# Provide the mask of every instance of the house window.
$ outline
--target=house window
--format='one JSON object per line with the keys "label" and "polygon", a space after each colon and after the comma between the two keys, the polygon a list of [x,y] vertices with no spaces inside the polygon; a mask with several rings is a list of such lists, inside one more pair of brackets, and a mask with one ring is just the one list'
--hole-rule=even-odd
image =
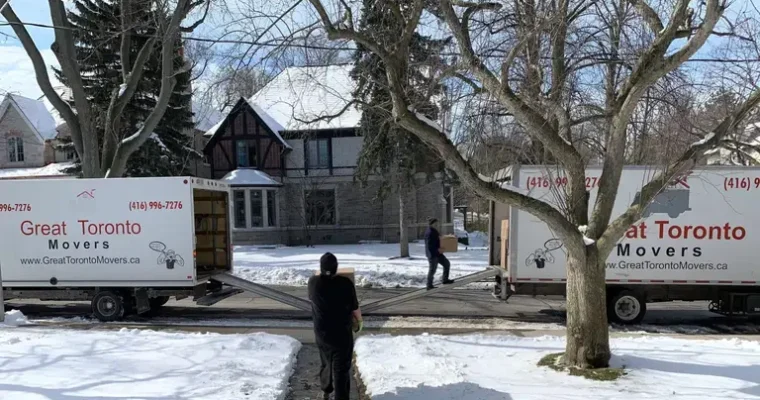
{"label": "house window", "polygon": [[237,152],[237,167],[258,167],[256,147],[254,141],[247,141],[241,140],[236,142]]}
{"label": "house window", "polygon": [[233,203],[234,229],[270,228],[277,227],[277,190],[253,189],[241,189],[233,191]]}
{"label": "house window", "polygon": [[329,162],[330,158],[329,151],[329,139],[315,139],[313,140],[308,140],[308,151],[307,155],[308,159],[308,167],[311,169],[317,169],[319,168],[324,169],[329,168]]}
{"label": "house window", "polygon": [[277,226],[277,206],[276,191],[272,190],[267,190],[267,198],[266,202],[267,206],[267,225],[271,227]]}
{"label": "house window", "polygon": [[24,162],[24,152],[23,139],[19,137],[12,137],[7,140],[9,162]]}
{"label": "house window", "polygon": [[67,150],[65,153],[65,159],[69,161],[72,160],[74,160],[76,156],[76,151],[72,149],[73,150]]}
{"label": "house window", "polygon": [[245,191],[241,190],[235,190],[233,193],[233,206],[234,224],[235,228],[245,228],[247,224],[246,217],[246,210]]}
{"label": "house window", "polygon": [[251,228],[256,228],[263,227],[264,221],[263,199],[262,195],[262,191],[258,190],[251,190],[250,193],[251,224]]}
{"label": "house window", "polygon": [[305,204],[307,221],[308,225],[316,226],[323,225],[336,225],[336,199],[334,190],[311,190],[305,192]]}

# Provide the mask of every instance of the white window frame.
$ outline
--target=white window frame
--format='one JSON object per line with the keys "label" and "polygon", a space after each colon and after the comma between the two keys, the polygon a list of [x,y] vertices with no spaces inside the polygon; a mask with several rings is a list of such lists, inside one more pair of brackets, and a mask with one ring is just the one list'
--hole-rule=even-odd
{"label": "white window frame", "polygon": [[[279,210],[280,196],[280,192],[278,188],[270,187],[263,187],[259,188],[232,188],[232,191],[240,191],[244,192],[245,215],[245,228],[235,227],[234,212],[234,193],[230,203],[231,221],[231,226],[234,231],[251,231],[274,230],[279,229],[280,225],[280,214]],[[258,191],[262,192],[262,208],[263,226],[259,227],[252,227],[251,191]],[[267,191],[275,191],[275,226],[268,226],[269,219],[268,216],[269,209]]]}
{"label": "white window frame", "polygon": [[[7,149],[7,154],[9,163],[24,163],[26,159],[25,154],[25,149],[22,137],[13,136],[6,139]],[[12,147],[14,151],[15,159],[11,159],[11,151]],[[19,161],[19,153],[21,156]],[[19,152],[19,148],[22,150]]]}

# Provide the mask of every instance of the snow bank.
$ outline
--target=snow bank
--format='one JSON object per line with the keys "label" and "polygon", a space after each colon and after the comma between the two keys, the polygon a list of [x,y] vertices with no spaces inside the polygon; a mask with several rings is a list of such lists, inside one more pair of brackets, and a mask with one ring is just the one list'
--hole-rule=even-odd
{"label": "snow bank", "polygon": [[27,318],[21,311],[17,310],[11,310],[4,313],[4,322],[0,323],[0,327],[5,326],[10,326],[12,327],[29,324],[29,322]]}
{"label": "snow bank", "polygon": [[[298,247],[281,247],[273,249],[264,249],[251,246],[239,246],[235,248],[234,261],[234,273],[242,278],[263,284],[291,286],[305,286],[308,280],[319,268],[319,259],[326,251],[335,254],[341,267],[355,268],[356,274],[356,285],[362,287],[425,287],[428,266],[423,243],[410,243],[411,259],[397,259],[399,248],[398,244],[349,245],[318,246],[314,248]],[[485,269],[487,265],[488,254],[486,249],[464,250],[464,246],[459,246],[463,251],[447,254],[451,264],[451,277],[455,278]],[[438,272],[437,279],[442,277]]]}
{"label": "snow bank", "polygon": [[597,382],[535,366],[543,355],[564,350],[564,339],[557,337],[526,338],[483,335],[453,336],[424,335],[418,336],[382,336],[363,336],[356,342],[357,367],[372,400],[488,400],[507,399],[511,400],[580,399],[741,399],[760,398],[760,343],[737,340],[704,341],[658,337],[613,339],[613,366],[625,366],[629,374],[615,382]]}
{"label": "snow bank", "polygon": [[289,337],[264,334],[240,335],[194,334],[130,330],[112,331],[89,331],[25,329],[21,330],[0,330],[0,400],[85,399],[127,398],[132,399],[167,399],[283,400],[288,390],[288,383],[301,343]]}

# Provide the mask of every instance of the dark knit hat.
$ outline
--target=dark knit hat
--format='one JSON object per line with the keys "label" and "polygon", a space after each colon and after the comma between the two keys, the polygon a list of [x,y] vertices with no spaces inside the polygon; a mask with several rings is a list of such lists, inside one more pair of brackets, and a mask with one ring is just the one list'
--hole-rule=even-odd
{"label": "dark knit hat", "polygon": [[327,252],[321,257],[320,262],[320,271],[322,275],[328,276],[337,275],[338,261],[336,256],[329,252]]}
{"label": "dark knit hat", "polygon": [[435,218],[432,217],[428,219],[428,225],[432,225],[438,222],[439,221]]}

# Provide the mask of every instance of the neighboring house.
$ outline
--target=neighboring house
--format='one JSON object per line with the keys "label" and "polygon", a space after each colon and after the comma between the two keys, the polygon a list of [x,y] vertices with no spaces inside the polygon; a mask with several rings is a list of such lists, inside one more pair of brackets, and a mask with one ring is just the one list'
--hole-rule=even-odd
{"label": "neighboring house", "polygon": [[[364,138],[357,135],[361,114],[350,102],[354,84],[349,74],[352,66],[328,66],[324,67],[295,67],[286,69],[250,99],[240,99],[227,115],[206,133],[209,141],[204,150],[210,166],[211,178],[226,180],[232,187],[232,215],[233,241],[237,244],[280,244],[353,243],[372,240],[399,241],[398,196],[390,195],[384,202],[376,199],[381,177],[373,177],[367,187],[362,187],[354,181],[354,173]],[[422,237],[428,217],[440,219],[444,234],[452,231],[452,189],[444,184],[440,175],[431,180],[420,177],[419,189],[406,197],[406,215],[412,240]]]}
{"label": "neighboring house", "polygon": [[61,149],[59,145],[62,137],[56,129],[56,121],[48,111],[43,102],[17,95],[10,94],[5,96],[0,104],[0,179],[43,178],[63,177],[67,176],[63,171],[70,166],[76,156],[74,152]]}

